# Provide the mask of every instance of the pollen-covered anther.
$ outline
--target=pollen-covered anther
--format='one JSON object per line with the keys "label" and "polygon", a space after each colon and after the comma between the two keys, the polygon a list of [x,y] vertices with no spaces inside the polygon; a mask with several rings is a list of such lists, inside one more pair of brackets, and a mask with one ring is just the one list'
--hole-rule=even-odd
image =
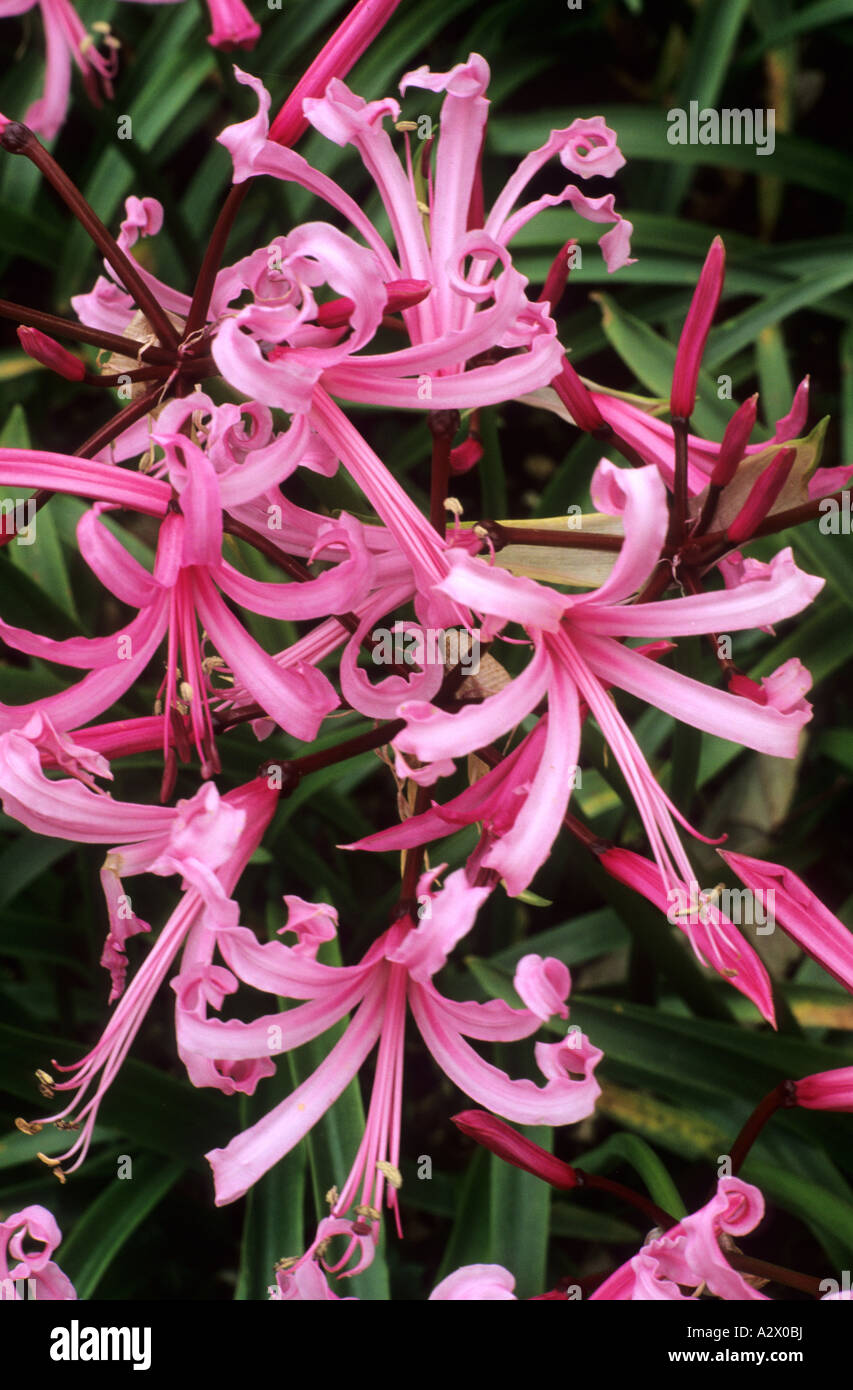
{"label": "pollen-covered anther", "polygon": [[78,1131],[82,1126],[82,1121],[77,1121],[60,1119],[53,1122],[54,1128],[61,1131]]}
{"label": "pollen-covered anther", "polygon": [[395,123],[395,129],[402,132],[409,131],[416,131],[418,127],[416,122],[409,120],[401,120],[396,122]]}
{"label": "pollen-covered anther", "polygon": [[21,1132],[28,1135],[35,1135],[41,1132],[43,1125],[38,1122],[28,1122],[21,1117],[17,1117],[14,1122],[17,1129]]}
{"label": "pollen-covered anther", "polygon": [[181,681],[179,687],[180,700],[187,704],[191,703],[194,697],[193,687],[188,681]]}
{"label": "pollen-covered anther", "polygon": [[287,1270],[297,1264],[299,1257],[282,1257],[274,1263],[274,1271],[278,1272]]}
{"label": "pollen-covered anther", "polygon": [[53,1077],[47,1072],[39,1068],[35,1073],[36,1078],[39,1083],[39,1090],[41,1095],[47,1099],[52,1099],[54,1095],[54,1089],[55,1083]]}
{"label": "pollen-covered anther", "polygon": [[339,1191],[337,1187],[333,1185],[327,1192],[325,1195],[325,1202],[333,1209],[339,1198]]}
{"label": "pollen-covered anther", "polygon": [[456,517],[457,521],[463,515],[464,508],[461,502],[456,497],[449,497],[444,499],[443,506],[445,510],[450,512]]}
{"label": "pollen-covered anther", "polygon": [[398,1190],[402,1187],[403,1181],[402,1175],[399,1169],[386,1160],[378,1160],[375,1165],[394,1189]]}
{"label": "pollen-covered anther", "polygon": [[381,1218],[381,1212],[376,1208],[368,1204],[360,1204],[355,1207],[356,1214],[360,1217],[366,1218],[371,1221],[379,1221]]}

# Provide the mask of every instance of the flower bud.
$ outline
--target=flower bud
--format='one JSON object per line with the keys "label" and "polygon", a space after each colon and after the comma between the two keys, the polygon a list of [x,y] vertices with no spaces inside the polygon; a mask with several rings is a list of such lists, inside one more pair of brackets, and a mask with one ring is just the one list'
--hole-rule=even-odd
{"label": "flower bud", "polygon": [[679,342],[674,370],[670,405],[673,418],[688,419],[695,405],[698,374],[707,339],[723,287],[725,272],[725,249],[721,237],[715,237],[704,263]]}
{"label": "flower bud", "polygon": [[591,433],[608,428],[596,405],[590,392],[568,360],[564,357],[561,373],[551,384],[568,410],[577,426],[584,431]]}
{"label": "flower bud", "polygon": [[762,472],[754,484],[742,508],[727,528],[726,534],[729,541],[737,546],[752,535],[762,520],[767,516],[786,482],[796,457],[796,450],[792,448],[781,449]]}
{"label": "flower bud", "polygon": [[711,485],[720,488],[724,487],[731,481],[745,452],[756,418],[758,394],[756,393],[743,403],[728,422],[711,478]]}
{"label": "flower bud", "polygon": [[17,330],[17,335],[22,348],[31,358],[71,381],[82,381],[86,375],[85,364],[54,339],[37,329],[21,325]]}
{"label": "flower bud", "polygon": [[453,1116],[452,1121],[461,1131],[504,1160],[562,1190],[572,1189],[580,1182],[573,1168],[521,1134],[500,1118],[485,1111],[471,1110]]}

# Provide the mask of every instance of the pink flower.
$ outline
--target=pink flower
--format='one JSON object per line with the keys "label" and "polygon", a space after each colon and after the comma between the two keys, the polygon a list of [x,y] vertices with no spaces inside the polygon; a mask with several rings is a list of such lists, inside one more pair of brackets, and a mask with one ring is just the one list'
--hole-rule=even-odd
{"label": "pink flower", "polygon": [[[90,100],[97,106],[114,95],[112,83],[118,71],[119,41],[108,31],[105,37],[87,31],[70,0],[0,0],[0,19],[20,15],[39,6],[45,31],[46,65],[43,96],[31,105],[25,116],[25,124],[51,141],[64,123],[70,98],[72,63],[80,71]],[[220,49],[251,48],[260,36],[261,30],[241,0],[207,0],[212,26],[209,42]],[[145,0],[146,3],[174,3],[176,0]]]}
{"label": "pink flower", "polygon": [[[42,772],[35,736],[13,731],[0,736],[0,793],[5,811],[37,833],[89,843],[113,843],[121,835],[126,840],[108,852],[101,875],[110,922],[102,963],[111,972],[111,1000],[120,1000],[98,1044],[78,1065],[58,1069],[74,1073],[71,1079],[54,1084],[53,1089],[76,1092],[68,1107],[44,1123],[65,1119],[72,1111],[85,1125],[63,1162],[80,1152],[70,1172],[85,1158],[99,1106],[180,946],[185,942],[191,954],[195,938],[212,936],[239,923],[239,908],[230,896],[247,862],[259,844],[279,797],[263,777],[220,796],[213,783],[205,784],[195,796],[172,807],[147,806],[117,801],[72,778],[50,781]],[[145,872],[181,878],[182,896],[125,993],[126,943],[134,934],[151,929],[137,917],[122,884],[126,877]],[[205,1084],[217,1084],[224,1092],[253,1091],[258,1079],[274,1069],[268,1058],[243,1067],[213,1058],[205,1065]],[[83,1105],[83,1099],[94,1084],[96,1093]]]}
{"label": "pink flower", "polygon": [[[268,138],[269,96],[258,81],[238,71],[238,79],[254,87],[260,102],[259,116],[225,131],[221,139],[233,156],[235,183],[262,173],[297,182],[341,212],[365,241],[366,249],[320,222],[297,229],[284,240],[286,263],[277,315],[255,302],[221,322],[212,349],[225,378],[255,399],[307,410],[318,383],[337,398],[408,408],[455,409],[497,402],[544,384],[554,376],[561,356],[546,306],[526,299],[526,281],[513,269],[507,247],[518,230],[543,207],[567,201],[585,217],[617,224],[601,241],[611,269],[625,263],[629,227],[613,209],[613,198],[587,199],[575,186],[515,209],[529,182],[555,153],[574,173],[612,176],[624,161],[601,117],[575,123],[525,159],[480,225],[468,226],[487,114],[488,65],[477,54],[448,73],[436,75],[423,68],[406,76],[401,84],[445,92],[427,237],[415,189],[410,158],[404,171],[382,122],[400,114],[395,100],[366,103],[335,78],[322,98],[306,98],[303,110],[313,125],[336,144],[354,144],[376,184],[394,232],[396,258],[358,206],[334,182]],[[402,279],[432,285],[430,297],[402,311],[413,346],[379,355],[362,352],[379,324],[384,301],[382,285]],[[340,342],[320,328],[305,270],[298,267],[309,249],[324,282],[353,302],[352,333]],[[466,362],[498,346],[509,351],[500,362],[466,369]],[[462,268],[469,256],[474,262],[467,278]],[[503,271],[496,280],[488,277],[497,265]]]}
{"label": "pink flower", "polygon": [[[76,1301],[77,1295],[71,1282],[51,1257],[63,1238],[53,1215],[41,1205],[31,1205],[0,1222],[0,1299],[25,1300],[23,1281],[31,1282],[34,1286],[33,1296],[39,1301]],[[33,1251],[33,1245],[44,1247],[39,1251]],[[9,1264],[10,1255],[15,1263]]]}
{"label": "pink flower", "polygon": [[480,1264],[461,1267],[436,1285],[428,1301],[515,1301],[517,1297],[513,1292],[516,1280],[503,1266],[492,1264]]}
{"label": "pink flower", "polygon": [[[545,859],[566,813],[579,751],[581,700],[593,714],[632,791],[666,888],[694,878],[673,822],[684,820],[657,784],[634,737],[607,691],[610,685],[630,693],[694,726],[718,734],[721,727],[740,744],[792,758],[809,709],[800,701],[785,710],[712,689],[663,666],[622,643],[625,637],[660,639],[702,632],[733,631],[794,614],[809,603],[824,582],[796,569],[790,549],[777,554],[770,567],[733,590],[632,605],[627,601],[640,589],[659,561],[667,523],[663,484],[655,467],[627,471],[603,460],[593,480],[593,497],[600,511],[622,517],[626,539],[610,577],[598,590],[569,597],[462,552],[449,551],[450,575],[437,587],[458,603],[486,616],[481,633],[486,640],[511,621],[524,627],[532,640],[532,657],[524,671],[497,693],[454,714],[422,702],[403,702],[397,712],[408,721],[393,746],[425,763],[454,759],[484,748],[517,726],[548,696],[548,718],[513,753],[513,765],[499,769],[444,810],[428,813],[430,833],[438,833],[436,818],[495,818],[480,863],[501,875],[511,895],[523,891]],[[369,839],[369,849],[387,848],[413,833],[408,826]]]}
{"label": "pink flower", "polygon": [[[500,1265],[480,1264],[461,1267],[441,1281],[430,1294],[429,1301],[513,1301],[517,1298],[513,1291],[515,1284],[515,1278]],[[277,1272],[277,1297],[282,1300],[293,1299],[304,1301],[343,1301],[330,1287],[326,1276],[315,1261],[308,1261]]]}
{"label": "pink flower", "polygon": [[[535,1033],[541,1020],[527,1009],[515,1009],[502,1002],[462,1003],[444,998],[431,981],[455,943],[466,933],[489,890],[468,886],[462,870],[450,875],[441,894],[430,888],[437,869],[418,883],[418,899],[426,906],[418,926],[411,917],[401,918],[371,946],[358,966],[323,966],[278,942],[259,944],[252,933],[237,927],[208,935],[205,952],[173,982],[178,996],[178,1029],[182,1056],[262,1060],[316,1037],[355,1009],[351,1023],[316,1071],[271,1112],[227,1145],[206,1155],[213,1169],[217,1206],[237,1199],[309,1131],[354,1077],[378,1041],[379,1047],[365,1134],[349,1174],[326,1222],[320,1224],[316,1240],[302,1259],[308,1260],[329,1235],[344,1235],[349,1245],[337,1269],[347,1263],[352,1247],[360,1248],[359,1269],[372,1259],[378,1214],[387,1187],[387,1204],[397,1213],[397,1192],[389,1177],[399,1164],[403,1046],[407,1005],[433,1059],[459,1088],[493,1110],[521,1123],[570,1124],[590,1113],[600,1091],[593,1074],[601,1055],[579,1031],[557,1044],[536,1043],[535,1055],[546,1084],[513,1079],[481,1058],[466,1039],[510,1041]],[[277,996],[307,1001],[282,1012],[263,1015],[249,1023],[216,1020],[195,1006],[201,988],[216,1008],[223,995],[236,990],[238,980]],[[344,1215],[356,1200],[361,1212],[378,1213],[354,1222]],[[219,948],[226,968],[211,966],[214,944]],[[541,962],[543,976],[553,967]]]}
{"label": "pink flower", "polygon": [[[765,1300],[766,1296],[758,1291],[730,1266],[721,1247],[721,1237],[741,1236],[753,1230],[764,1216],[764,1200],[758,1189],[735,1177],[724,1177],[719,1180],[716,1195],[703,1208],[682,1220],[662,1234],[653,1232],[639,1253],[602,1283],[591,1296],[591,1301],[682,1301],[697,1297],[702,1286],[723,1300]],[[683,1286],[694,1291],[688,1296],[680,1291]]]}
{"label": "pink flower", "polygon": [[[371,561],[362,543],[358,524],[346,517],[325,527],[316,549],[339,560],[342,546],[348,558],[308,584],[253,581],[232,567],[221,555],[223,506],[253,497],[287,470],[280,448],[219,475],[207,455],[185,435],[153,435],[165,453],[162,469],[170,477],[175,493],[164,482],[88,461],[35,452],[0,451],[0,477],[14,477],[17,485],[54,486],[55,490],[107,498],[82,516],[77,531],[81,554],[102,584],[125,604],[138,609],[138,616],[110,637],[54,641],[0,621],[0,637],[14,649],[91,672],[80,683],[59,694],[23,707],[0,706],[0,727],[19,727],[38,709],[66,728],[85,723],[108,708],[140,676],[163,638],[169,638],[166,671],[158,693],[167,766],[165,794],[169,791],[176,757],[170,748],[176,721],[186,744],[195,743],[206,777],[218,769],[210,702],[216,694],[211,672],[227,667],[269,716],[295,736],[310,740],[338,699],[327,678],[306,661],[286,670],[273,662],[236,617],[222,595],[251,610],[280,618],[306,618],[347,611],[354,597],[367,590]],[[154,573],[147,572],[99,520],[112,502],[161,518]],[[308,443],[304,422],[288,433],[288,442],[297,455]],[[219,656],[204,655],[198,629],[200,622]]]}

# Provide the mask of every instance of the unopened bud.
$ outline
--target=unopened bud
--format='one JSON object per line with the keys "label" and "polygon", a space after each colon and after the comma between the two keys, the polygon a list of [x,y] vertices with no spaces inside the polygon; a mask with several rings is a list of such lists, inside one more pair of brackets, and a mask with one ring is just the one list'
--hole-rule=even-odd
{"label": "unopened bud", "polygon": [[568,410],[578,428],[590,433],[607,429],[607,425],[600,413],[590,392],[568,360],[564,357],[560,374],[551,384]]}
{"label": "unopened bud", "polygon": [[743,403],[728,422],[711,478],[711,485],[720,488],[725,487],[731,480],[744,455],[749,438],[755,423],[758,397],[757,392]]}
{"label": "unopened bud", "polygon": [[701,272],[679,341],[674,371],[670,406],[673,418],[689,419],[695,405],[698,376],[702,357],[722,290],[725,274],[725,248],[720,236],[714,238]]}
{"label": "unopened bud", "polygon": [[52,338],[39,330],[28,326],[18,326],[17,335],[22,348],[28,356],[68,380],[81,382],[86,376],[85,364],[77,357]]}
{"label": "unopened bud", "polygon": [[796,457],[796,448],[787,448],[780,451],[771,461],[756,480],[742,508],[727,528],[726,534],[729,541],[737,546],[752,535],[762,520],[767,516],[786,482]]}

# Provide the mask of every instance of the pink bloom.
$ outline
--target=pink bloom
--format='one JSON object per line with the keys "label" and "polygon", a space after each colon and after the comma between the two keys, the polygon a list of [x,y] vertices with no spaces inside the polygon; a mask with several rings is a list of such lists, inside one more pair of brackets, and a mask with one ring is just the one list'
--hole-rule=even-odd
{"label": "pink bloom", "polygon": [[[87,31],[70,0],[0,0],[0,19],[24,14],[39,5],[45,32],[46,64],[43,96],[31,105],[25,116],[25,124],[51,141],[64,123],[70,98],[72,63],[80,71],[90,100],[99,107],[103,98],[113,97],[112,82],[118,70],[119,41],[109,32],[105,38]],[[209,42],[220,49],[251,48],[260,36],[261,30],[241,0],[207,0],[212,26]],[[146,0],[146,3],[177,3],[177,0]],[[97,44],[102,42],[104,51]]]}
{"label": "pink bloom", "polygon": [[[90,675],[61,694],[22,707],[0,706],[0,727],[19,727],[38,709],[66,728],[85,723],[113,703],[143,671],[163,638],[169,638],[166,671],[157,697],[163,710],[162,737],[169,769],[174,763],[169,731],[186,719],[184,740],[197,746],[205,776],[219,769],[209,702],[216,693],[211,672],[227,667],[268,714],[296,737],[312,740],[324,716],[339,702],[327,678],[307,662],[286,670],[272,661],[225,603],[223,595],[249,610],[280,618],[306,618],[347,611],[354,597],[367,590],[371,561],[360,539],[361,528],[347,517],[325,526],[316,549],[331,559],[348,558],[308,584],[254,581],[233,568],[221,555],[222,507],[252,497],[288,470],[280,448],[258,452],[250,466],[234,464],[229,472],[218,474],[208,456],[185,435],[153,435],[166,455],[160,469],[169,475],[177,498],[164,482],[88,461],[34,452],[0,451],[0,476],[14,477],[18,485],[32,484],[107,498],[81,517],[77,534],[82,555],[98,579],[122,602],[138,609],[138,617],[110,637],[55,641],[0,622],[0,637],[14,649],[67,665],[88,668]],[[113,502],[161,517],[154,573],[150,575],[99,520]],[[302,421],[288,432],[287,442],[297,457],[307,444],[308,431]],[[219,657],[203,653],[198,628],[200,622]]]}
{"label": "pink bloom", "polygon": [[516,1280],[503,1266],[492,1264],[481,1264],[461,1267],[436,1285],[428,1301],[515,1301],[517,1296],[513,1292]]}
{"label": "pink bloom", "polygon": [[[22,1281],[31,1281],[34,1286],[34,1297],[39,1301],[76,1301],[77,1295],[71,1282],[51,1257],[61,1241],[61,1232],[52,1214],[41,1205],[31,1205],[0,1222],[0,1298],[21,1301],[26,1297]],[[33,1245],[44,1247],[39,1251],[33,1251]],[[15,1263],[10,1264],[9,1256]]]}
{"label": "pink bloom", "polygon": [[[636,741],[606,690],[612,684],[697,727],[718,734],[721,727],[739,743],[781,756],[793,756],[808,707],[776,708],[715,690],[653,662],[618,639],[644,637],[655,639],[704,632],[731,631],[794,614],[810,602],[824,582],[796,569],[790,549],[776,556],[770,568],[733,590],[632,605],[627,601],[652,573],[662,548],[667,524],[663,484],[655,468],[622,470],[603,460],[593,480],[593,497],[600,511],[622,516],[626,539],[610,577],[597,591],[569,597],[463,553],[450,551],[451,572],[438,588],[456,601],[487,617],[482,630],[486,639],[510,621],[524,626],[533,641],[532,657],[524,671],[499,692],[454,714],[421,702],[404,702],[398,710],[408,725],[394,740],[395,748],[426,763],[460,757],[483,748],[517,726],[548,695],[547,723],[514,752],[516,762],[463,794],[466,821],[472,811],[494,810],[503,821],[480,862],[502,875],[511,894],[521,893],[544,861],[565,816],[579,750],[581,699],[589,707],[629,783],[666,888],[694,878],[673,822],[683,819],[657,784]],[[370,848],[390,848],[390,839],[371,838]],[[461,798],[447,817],[463,810]]]}
{"label": "pink bloom", "polygon": [[[84,842],[109,844],[122,836],[126,842],[109,850],[101,875],[110,922],[102,963],[112,974],[111,1001],[122,996],[97,1046],[77,1065],[59,1070],[73,1072],[73,1078],[55,1084],[55,1090],[72,1090],[77,1094],[68,1106],[46,1123],[66,1118],[72,1112],[86,1124],[65,1159],[80,1151],[74,1169],[85,1157],[100,1104],[181,944],[236,926],[240,911],[230,895],[250,856],[258,846],[277,803],[277,794],[262,777],[220,796],[212,782],[203,786],[195,796],[171,808],[120,802],[74,779],[48,780],[42,772],[34,729],[30,738],[15,730],[0,736],[0,792],[6,812],[37,833]],[[133,934],[151,929],[135,915],[122,880],[144,872],[181,878],[182,897],[125,993],[126,942]],[[213,1058],[206,1065],[204,1084],[217,1084],[224,1092],[253,1091],[258,1079],[273,1069],[269,1058],[244,1066]],[[83,1105],[83,1098],[94,1084],[96,1093]]]}
{"label": "pink bloom", "polygon": [[[716,1195],[702,1208],[662,1233],[653,1233],[640,1252],[608,1278],[591,1296],[591,1301],[681,1301],[696,1297],[702,1285],[723,1300],[762,1300],[766,1298],[730,1266],[721,1248],[721,1236],[743,1236],[757,1227],[764,1214],[764,1200],[758,1189],[735,1177],[723,1177],[719,1181]],[[681,1290],[683,1286],[694,1291],[686,1296]]]}
{"label": "pink bloom", "polygon": [[211,45],[223,50],[238,48],[249,49],[253,47],[261,35],[261,29],[241,0],[207,0],[212,26],[212,31],[208,41]]}
{"label": "pink bloom", "polygon": [[[515,1300],[516,1296],[512,1291],[515,1284],[515,1278],[500,1265],[480,1264],[461,1267],[441,1281],[429,1296],[429,1301],[500,1301]],[[277,1297],[282,1300],[293,1299],[304,1301],[343,1301],[332,1290],[324,1273],[316,1261],[307,1261],[277,1272]]]}
{"label": "pink bloom", "polygon": [[[406,76],[401,84],[445,92],[427,237],[416,195],[410,159],[405,172],[382,124],[385,116],[398,117],[399,105],[393,100],[366,103],[335,78],[322,97],[304,101],[305,116],[331,141],[354,144],[378,188],[394,232],[396,259],[362,211],[338,186],[268,138],[268,95],[257,80],[238,72],[238,78],[258,91],[259,116],[225,131],[221,138],[234,158],[235,182],[264,173],[300,184],[341,212],[366,242],[367,250],[321,223],[308,224],[286,238],[287,267],[277,316],[255,302],[222,321],[212,347],[224,376],[253,398],[306,410],[317,381],[337,398],[414,408],[464,408],[493,403],[552,379],[561,356],[545,306],[526,299],[526,281],[513,269],[506,246],[518,230],[543,207],[568,200],[584,216],[617,224],[601,241],[612,270],[625,262],[629,226],[613,210],[613,196],[589,200],[574,186],[515,210],[529,181],[556,153],[574,173],[612,175],[624,162],[602,118],[576,122],[566,131],[554,132],[545,146],[528,156],[503,190],[481,228],[469,228],[468,214],[475,188],[488,105],[485,95],[489,74],[485,60],[474,54],[447,74],[432,74],[425,68]],[[430,297],[402,312],[413,346],[392,353],[370,354],[361,351],[375,332],[383,307],[382,283],[409,279],[432,286]],[[309,246],[326,282],[355,304],[350,338],[335,342],[319,324],[300,259]],[[465,370],[466,362],[497,346],[511,351],[502,361]],[[467,278],[462,267],[469,256],[474,262]],[[496,280],[488,277],[496,265],[503,271]]]}
{"label": "pink bloom", "polygon": [[[358,966],[322,966],[279,942],[259,944],[252,933],[237,927],[209,935],[210,950],[198,951],[195,967],[183,969],[174,986],[178,996],[178,1030],[183,1058],[264,1059],[316,1037],[355,1009],[346,1032],[313,1074],[271,1112],[227,1145],[206,1155],[213,1169],[218,1206],[237,1199],[309,1131],[358,1072],[377,1041],[379,1046],[365,1135],[345,1183],[305,1260],[332,1234],[345,1234],[350,1246],[361,1250],[359,1269],[371,1260],[376,1231],[374,1218],[353,1222],[344,1215],[353,1203],[378,1213],[386,1189],[387,1167],[399,1164],[403,1044],[407,1005],[434,1060],[459,1088],[493,1110],[521,1123],[569,1124],[590,1113],[600,1091],[593,1074],[601,1055],[581,1033],[557,1044],[536,1043],[535,1055],[546,1084],[513,1079],[481,1058],[465,1039],[510,1041],[535,1033],[541,1020],[527,1009],[514,1009],[503,1002],[462,1003],[444,998],[431,981],[455,943],[468,931],[488,890],[467,885],[462,870],[450,875],[442,892],[435,894],[429,885],[437,869],[418,883],[418,898],[429,907],[416,927],[412,917],[401,918],[372,945]],[[211,1019],[195,1004],[204,994],[216,1009],[224,994],[235,991],[238,980],[277,996],[307,1001],[282,1012],[263,1015],[251,1023]],[[209,965],[215,943],[227,968]],[[387,1203],[397,1213],[397,1194],[393,1185],[387,1187]]]}
{"label": "pink bloom", "polygon": [[725,862],[752,892],[774,903],[774,921],[847,990],[853,992],[853,934],[811,891],[796,874],[781,865],[737,853],[718,851]]}
{"label": "pink bloom", "polygon": [[0,0],[0,19],[29,12],[39,3],[45,32],[46,64],[43,96],[29,107],[24,122],[51,141],[65,120],[70,93],[72,64],[76,65],[82,75],[90,101],[99,106],[103,97],[111,98],[113,94],[112,81],[118,69],[116,49],[106,44],[106,54],[99,51],[93,36],[88,34],[70,0]]}

